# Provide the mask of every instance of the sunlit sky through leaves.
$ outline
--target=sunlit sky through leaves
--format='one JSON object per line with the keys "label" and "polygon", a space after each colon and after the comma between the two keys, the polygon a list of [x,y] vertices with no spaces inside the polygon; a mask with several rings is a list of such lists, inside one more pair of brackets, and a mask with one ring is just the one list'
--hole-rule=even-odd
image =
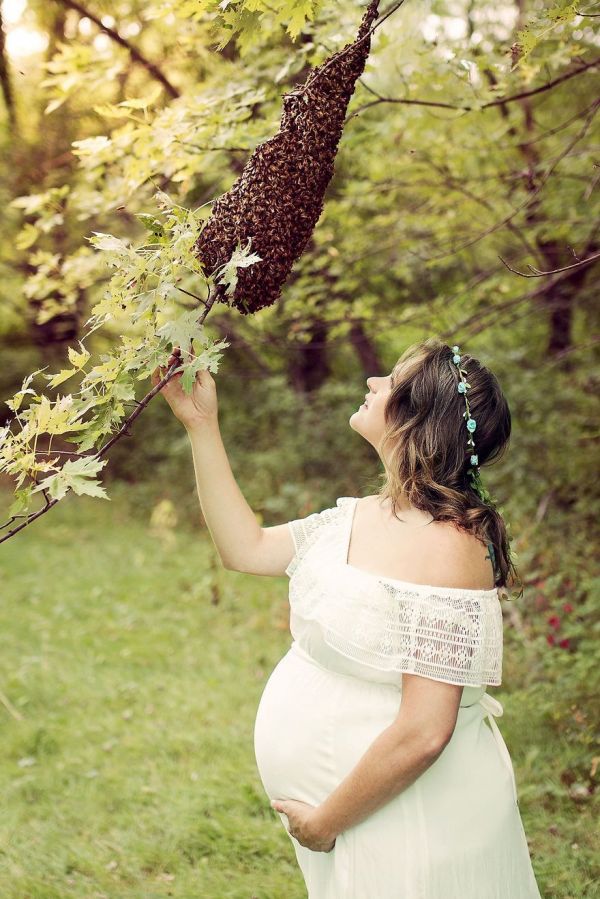
{"label": "sunlit sky through leaves", "polygon": [[[28,57],[45,51],[48,41],[47,34],[31,26],[27,20],[27,0],[1,0],[3,22],[7,34],[6,43],[8,54],[14,58]],[[407,29],[420,30],[424,38],[431,42],[442,36],[454,40],[464,38],[466,33],[466,24],[464,15],[452,15],[452,3],[448,3],[448,15],[442,16],[426,12],[424,7],[429,4],[421,4],[406,5],[402,13],[402,26],[404,33]],[[118,28],[125,37],[134,37],[140,30],[139,23],[131,22]],[[89,19],[81,18],[76,26],[81,34],[88,35],[95,31],[95,27]],[[510,27],[516,14],[515,10],[508,6],[503,10],[510,21],[503,23]],[[106,26],[114,27],[116,23],[113,16],[105,15],[101,19]],[[475,31],[471,36],[471,42],[476,45],[482,37]],[[102,45],[107,38],[102,35],[96,35],[94,43],[98,40]],[[498,18],[505,19],[504,14]]]}

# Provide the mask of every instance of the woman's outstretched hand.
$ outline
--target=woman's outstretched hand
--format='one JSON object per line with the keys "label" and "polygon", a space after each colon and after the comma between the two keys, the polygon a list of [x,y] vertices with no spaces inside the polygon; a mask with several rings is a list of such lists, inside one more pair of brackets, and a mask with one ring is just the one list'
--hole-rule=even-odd
{"label": "woman's outstretched hand", "polygon": [[[181,385],[182,372],[176,372],[160,391],[176,416],[188,430],[218,422],[218,406],[216,384],[208,369],[197,371],[191,395],[187,395]],[[174,362],[181,361],[181,351],[179,347],[175,347],[168,360],[166,366],[159,366],[152,372],[151,379],[152,386],[156,386]],[[189,358],[193,358],[192,352]]]}

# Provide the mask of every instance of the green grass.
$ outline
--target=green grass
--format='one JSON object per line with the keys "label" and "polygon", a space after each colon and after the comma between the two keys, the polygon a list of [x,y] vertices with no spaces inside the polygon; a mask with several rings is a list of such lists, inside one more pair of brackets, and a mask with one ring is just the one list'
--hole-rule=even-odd
{"label": "green grass", "polygon": [[[130,511],[124,493],[111,484],[111,503],[70,496],[37,522],[0,547],[1,592],[0,631],[2,739],[0,745],[0,896],[4,899],[134,899],[254,899],[304,899],[306,892],[291,844],[265,794],[256,769],[252,740],[255,711],[268,675],[289,646],[286,578],[257,578],[222,570],[206,531],[175,531],[170,538],[151,529],[145,517]],[[594,897],[593,808],[571,801],[559,777],[570,747],[557,745],[551,725],[538,711],[528,692],[494,691],[506,707],[501,727],[515,763],[523,819],[543,899]],[[507,663],[518,672],[523,660],[516,656]]]}

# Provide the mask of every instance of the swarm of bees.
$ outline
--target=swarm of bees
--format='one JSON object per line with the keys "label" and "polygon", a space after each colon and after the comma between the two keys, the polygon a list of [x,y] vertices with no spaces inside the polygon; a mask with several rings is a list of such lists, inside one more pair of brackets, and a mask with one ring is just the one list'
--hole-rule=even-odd
{"label": "swarm of bees", "polygon": [[283,111],[278,132],[271,138],[257,146],[231,189],[216,200],[195,244],[195,251],[209,277],[230,259],[237,245],[246,247],[250,238],[251,252],[259,256],[261,260],[238,270],[235,290],[226,297],[224,288],[216,284],[216,299],[234,306],[243,314],[252,313],[276,302],[294,263],[301,255],[323,210],[324,194],[334,172],[334,162],[343,129],[347,108],[357,80],[364,70],[371,43],[370,29],[377,15],[379,0],[372,0],[365,12],[355,39],[312,71],[303,84],[283,96]]}

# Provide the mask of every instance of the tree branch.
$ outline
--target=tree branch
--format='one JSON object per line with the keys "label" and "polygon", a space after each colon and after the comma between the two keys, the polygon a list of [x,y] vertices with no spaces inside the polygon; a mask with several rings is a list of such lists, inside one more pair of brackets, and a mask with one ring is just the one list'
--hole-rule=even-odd
{"label": "tree branch", "polygon": [[[79,454],[99,459],[103,457],[116,442],[126,436],[130,436],[129,428],[150,402],[160,391],[179,369],[179,360],[171,365],[163,377],[143,399],[136,402],[136,408],[125,420],[120,428],[106,444],[97,452],[86,454]],[[46,500],[46,505],[39,510],[26,516],[16,515],[11,517],[0,529],[1,530],[8,526],[16,519],[23,517],[26,520],[0,537],[0,544],[16,534],[32,523],[56,505],[61,500],[49,498],[47,491],[42,491]],[[205,303],[205,308],[201,313],[198,319],[198,324],[202,324],[217,298],[216,290]],[[71,488],[68,486],[63,498],[65,497]]]}
{"label": "tree branch", "polygon": [[541,177],[539,183],[523,202],[518,205],[514,210],[505,217],[476,236],[449,250],[432,256],[424,257],[424,261],[438,260],[454,254],[473,245],[508,224],[518,214],[531,206],[557,166],[576,144],[585,136],[600,105],[600,99],[596,99],[592,105],[583,125],[579,131],[553,161]]}
{"label": "tree branch", "polygon": [[434,101],[406,98],[391,98],[382,96],[369,86],[361,78],[361,83],[377,98],[361,106],[346,118],[346,122],[366,109],[383,102],[388,103],[408,105],[414,105],[455,110],[466,112],[478,110],[483,110],[499,106],[545,92],[570,79],[590,69],[600,65],[600,56],[593,60],[538,87],[527,91],[494,99],[479,106],[456,104]]}
{"label": "tree branch", "polygon": [[527,98],[545,92],[566,81],[590,69],[600,65],[600,56],[593,60],[577,68],[570,72],[565,73],[553,80],[537,88],[494,100],[484,104],[483,109],[494,107],[502,104]]}
{"label": "tree branch", "polygon": [[81,16],[90,19],[98,28],[109,36],[114,42],[127,49],[132,59],[145,67],[152,77],[161,83],[172,98],[177,98],[181,95],[178,90],[168,79],[156,64],[152,62],[140,51],[114,29],[104,24],[100,18],[90,11],[76,0],[54,0],[61,5],[74,10]]}
{"label": "tree branch", "polygon": [[512,268],[500,255],[499,258],[504,265],[512,272],[526,278],[532,278],[545,276],[571,270],[588,264],[600,258],[600,252],[590,257],[578,260],[576,263],[559,268],[546,271],[540,270],[529,264],[527,266],[531,271],[531,273],[524,273]]}
{"label": "tree branch", "polygon": [[[500,320],[507,311],[530,301],[543,301],[545,297],[551,295],[556,285],[572,277],[571,273],[561,273],[551,278],[548,282],[538,286],[534,289],[496,307],[487,307],[470,315],[457,325],[453,326],[452,333],[439,335],[449,340],[452,335],[458,333],[466,333],[471,337],[490,326],[489,316],[494,316],[492,322]],[[473,325],[477,327],[467,332]],[[531,309],[524,314],[531,314]]]}

